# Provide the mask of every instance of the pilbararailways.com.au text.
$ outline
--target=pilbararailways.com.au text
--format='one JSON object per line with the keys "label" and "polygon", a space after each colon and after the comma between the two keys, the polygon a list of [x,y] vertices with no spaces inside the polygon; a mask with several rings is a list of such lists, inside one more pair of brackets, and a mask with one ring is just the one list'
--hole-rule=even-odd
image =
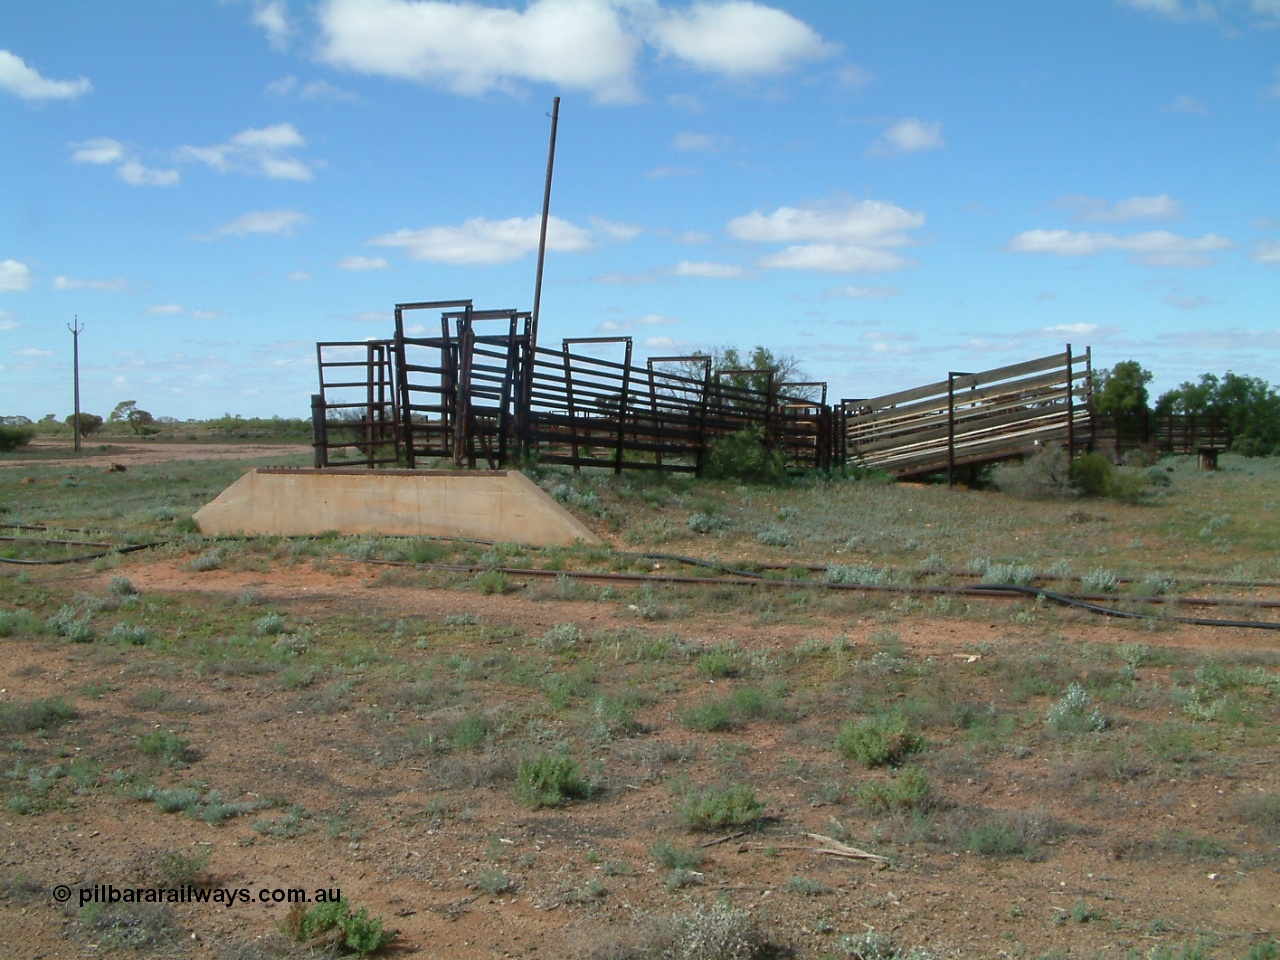
{"label": "pilbararailways.com.au text", "polygon": [[250,888],[214,888],[186,885],[175,887],[118,887],[112,884],[97,884],[77,889],[80,907],[92,904],[110,905],[119,903],[172,904],[215,904],[227,907],[257,903],[265,905],[337,902],[343,898],[341,888],[263,888],[255,894]]}

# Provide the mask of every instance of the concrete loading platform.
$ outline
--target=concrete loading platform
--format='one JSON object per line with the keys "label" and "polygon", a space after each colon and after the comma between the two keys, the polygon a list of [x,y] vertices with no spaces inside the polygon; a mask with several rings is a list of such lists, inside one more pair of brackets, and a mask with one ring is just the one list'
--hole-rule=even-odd
{"label": "concrete loading platform", "polygon": [[212,535],[252,535],[307,536],[327,533],[470,538],[535,546],[567,546],[575,543],[600,544],[599,538],[522,473],[511,471],[452,471],[261,468],[248,472],[192,517],[202,533]]}

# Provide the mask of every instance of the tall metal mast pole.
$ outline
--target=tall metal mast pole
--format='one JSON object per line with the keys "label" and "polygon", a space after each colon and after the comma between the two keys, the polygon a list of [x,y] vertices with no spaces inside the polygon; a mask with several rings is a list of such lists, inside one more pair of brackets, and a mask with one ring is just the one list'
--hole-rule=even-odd
{"label": "tall metal mast pole", "polygon": [[74,417],[73,421],[74,449],[76,453],[81,453],[81,429],[79,375],[78,356],[78,337],[84,326],[78,324],[78,315],[77,314],[72,325],[68,325],[68,329],[73,333],[73,368],[74,390]]}
{"label": "tall metal mast pole", "polygon": [[559,109],[560,97],[556,96],[553,101],[549,149],[544,192],[535,286],[530,335],[530,350],[536,349],[547,235]]}

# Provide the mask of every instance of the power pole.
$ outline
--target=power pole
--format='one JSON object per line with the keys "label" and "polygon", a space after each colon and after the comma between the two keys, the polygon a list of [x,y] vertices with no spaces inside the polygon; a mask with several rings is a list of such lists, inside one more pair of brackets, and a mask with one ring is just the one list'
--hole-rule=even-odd
{"label": "power pole", "polygon": [[[545,256],[557,131],[560,97],[556,96],[553,101],[553,108],[551,116],[550,141],[549,145],[538,252],[534,299],[531,319],[530,344],[531,351],[536,347]],[[532,369],[532,357],[529,362]]]}
{"label": "power pole", "polygon": [[81,453],[79,368],[78,363],[78,338],[83,329],[83,325],[78,324],[78,314],[72,325],[68,325],[68,329],[73,333],[73,366],[74,388],[74,417],[73,421],[74,449],[76,453]]}

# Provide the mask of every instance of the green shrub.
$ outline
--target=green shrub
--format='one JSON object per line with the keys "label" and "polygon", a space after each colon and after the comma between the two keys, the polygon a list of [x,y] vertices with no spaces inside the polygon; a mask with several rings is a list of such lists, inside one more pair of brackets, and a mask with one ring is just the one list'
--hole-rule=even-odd
{"label": "green shrub", "polygon": [[342,937],[334,945],[360,957],[364,957],[385,947],[395,937],[395,932],[383,930],[382,917],[370,917],[365,907],[353,912],[347,899],[319,903],[308,912],[298,904],[286,921],[286,930],[294,940],[301,942],[333,940],[328,934],[338,932]]}
{"label": "green shrub", "polygon": [[1049,446],[1041,449],[1019,464],[1008,463],[999,465],[995,468],[993,480],[996,487],[1001,491],[1024,499],[1061,499],[1073,496],[1071,463],[1064,448],[1059,446]]}
{"label": "green shrub", "polygon": [[897,715],[886,715],[858,721],[849,721],[842,728],[835,742],[835,748],[842,755],[870,768],[886,765],[895,765],[911,754],[920,751],[924,745],[922,738],[909,730],[905,719]]}
{"label": "green shrub", "polygon": [[683,847],[666,840],[656,840],[649,846],[649,852],[660,866],[669,870],[693,870],[703,862],[704,857],[701,851],[696,848]]}
{"label": "green shrub", "polygon": [[110,581],[107,588],[108,594],[122,598],[137,596],[140,592],[132,583],[129,579],[123,576],[115,576]]}
{"label": "green shrub", "polygon": [[147,627],[140,625],[128,625],[118,622],[108,634],[106,638],[108,642],[140,646],[144,645],[152,639],[151,633]]}
{"label": "green shrub", "polygon": [[464,751],[473,749],[488,740],[491,731],[488,719],[481,713],[473,712],[465,715],[454,725],[449,738],[454,749]]}
{"label": "green shrub", "polygon": [[907,812],[929,809],[933,802],[931,782],[923,770],[912,766],[890,780],[869,781],[858,787],[857,800],[871,812],[877,814]]}
{"label": "green shrub", "polygon": [[25,702],[19,701],[8,701],[0,702],[0,733],[21,733],[45,730],[75,718],[77,714],[74,708],[62,698],[52,698]]}
{"label": "green shrub", "polygon": [[486,570],[476,575],[472,582],[478,592],[485,595],[497,594],[502,595],[510,592],[512,588],[508,577],[505,572],[497,570]]}
{"label": "green shrub", "polygon": [[732,644],[711,648],[701,656],[697,663],[697,668],[700,673],[717,678],[737,677],[742,671],[742,660],[739,649]]}
{"label": "green shrub", "polygon": [[717,437],[709,444],[703,466],[703,476],[711,479],[734,480],[761,483],[777,483],[786,479],[785,455],[783,451],[772,448],[767,442],[763,426],[741,429],[733,433]]}
{"label": "green shrub", "polygon": [[517,774],[516,794],[519,802],[536,807],[550,807],[559,806],[568,799],[585,797],[589,791],[588,785],[580,776],[577,765],[568,757],[561,755],[544,755],[520,759]]}
{"label": "green shrub", "polygon": [[1103,454],[1095,452],[1087,452],[1076,458],[1071,465],[1070,474],[1073,486],[1085,497],[1104,497],[1109,495],[1113,486],[1116,469],[1109,459]]}
{"label": "green shrub", "polygon": [[284,616],[276,612],[270,612],[257,619],[254,623],[254,634],[260,637],[271,636],[277,636],[285,631],[286,621]]}
{"label": "green shrub", "polygon": [[139,750],[146,755],[157,757],[170,765],[182,763],[186,757],[189,749],[189,742],[170,732],[156,729],[143,736],[139,742]]}
{"label": "green shrub", "polygon": [[1013,811],[984,816],[961,831],[959,842],[962,848],[976,854],[994,858],[1016,857],[1028,860],[1040,859],[1043,844],[1058,837],[1064,832],[1060,823],[1043,811]]}
{"label": "green shrub", "polygon": [[725,790],[711,790],[704,792],[689,792],[680,811],[683,819],[693,830],[712,830],[733,827],[744,827],[756,823],[766,806],[765,802],[758,799],[753,788],[742,784]]}
{"label": "green shrub", "polygon": [[560,652],[575,647],[584,640],[584,633],[576,624],[565,623],[556,625],[547,631],[534,642],[540,647],[550,653]]}
{"label": "green shrub", "polygon": [[35,436],[35,431],[26,427],[0,424],[0,453],[12,451],[26,445]]}
{"label": "green shrub", "polygon": [[733,714],[728,704],[722,700],[707,700],[680,712],[681,720],[686,728],[703,732],[723,732],[731,729],[735,726]]}
{"label": "green shrub", "polygon": [[25,634],[39,634],[43,632],[44,626],[36,616],[25,610],[15,610],[11,611],[0,611],[0,637],[6,637]]}

